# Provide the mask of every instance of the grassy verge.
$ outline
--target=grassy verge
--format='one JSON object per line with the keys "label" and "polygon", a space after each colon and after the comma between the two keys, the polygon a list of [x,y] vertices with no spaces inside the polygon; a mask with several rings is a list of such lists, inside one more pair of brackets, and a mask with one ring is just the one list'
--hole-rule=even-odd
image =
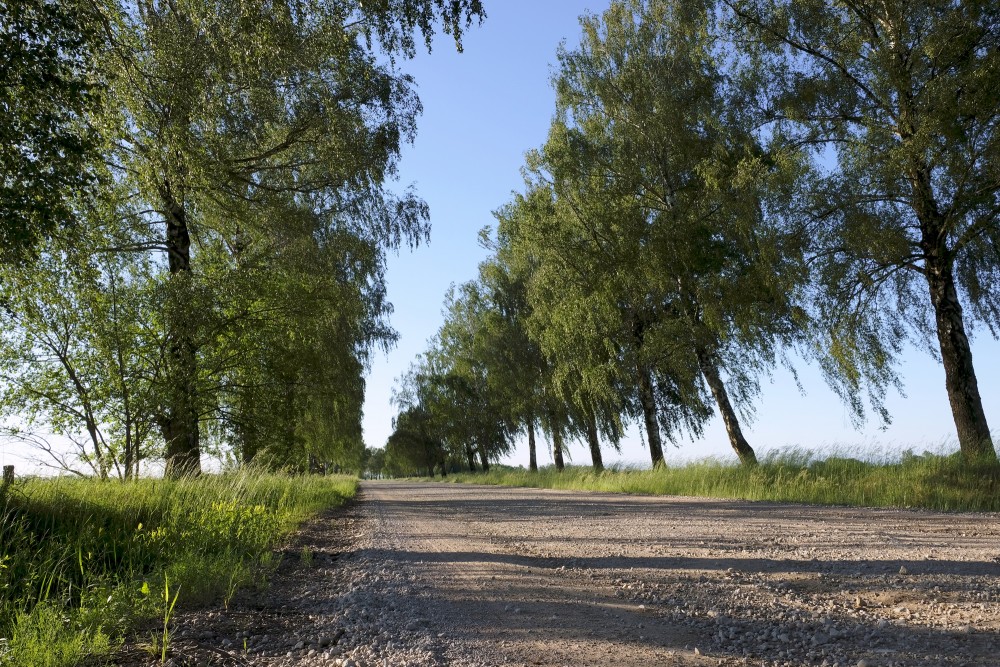
{"label": "grassy verge", "polygon": [[993,467],[976,469],[965,466],[954,456],[904,454],[900,460],[889,462],[868,462],[846,457],[832,457],[820,460],[802,452],[785,452],[765,458],[757,468],[747,469],[731,463],[709,460],[651,470],[615,469],[597,473],[586,467],[569,467],[561,473],[550,467],[535,473],[519,468],[494,467],[487,473],[461,473],[448,476],[445,481],[543,488],[585,490],[653,495],[676,495],[792,502],[883,507],[913,507],[953,511],[1000,511],[1000,469]]}
{"label": "grassy verge", "polygon": [[141,622],[163,617],[175,595],[181,606],[229,600],[238,587],[256,580],[271,564],[274,543],[312,513],[344,502],[356,493],[357,480],[347,477],[302,477],[241,473],[173,481],[151,480],[123,483],[78,479],[33,479],[14,483],[0,498],[0,666],[59,667],[78,664],[87,657],[106,655]]}

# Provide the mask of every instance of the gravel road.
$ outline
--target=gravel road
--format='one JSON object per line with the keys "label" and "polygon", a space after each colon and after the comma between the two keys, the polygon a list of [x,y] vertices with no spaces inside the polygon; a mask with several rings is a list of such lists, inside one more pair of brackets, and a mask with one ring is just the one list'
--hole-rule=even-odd
{"label": "gravel road", "polygon": [[775,504],[673,497],[667,498],[421,483],[365,482],[358,502],[308,524],[288,547],[281,566],[265,590],[240,594],[227,611],[187,613],[176,622],[173,665],[284,665],[360,667],[410,665],[713,665],[881,667],[919,665],[1000,666],[1000,516]]}

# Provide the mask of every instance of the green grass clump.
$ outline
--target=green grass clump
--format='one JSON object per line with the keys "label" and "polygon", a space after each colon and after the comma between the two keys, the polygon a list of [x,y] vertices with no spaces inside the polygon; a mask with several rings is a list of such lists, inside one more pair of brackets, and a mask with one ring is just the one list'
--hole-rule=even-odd
{"label": "green grass clump", "polygon": [[129,482],[103,482],[92,479],[29,479],[14,483],[0,495],[0,665],[60,667],[79,664],[85,657],[105,655],[142,622],[157,617],[166,581],[172,592],[180,590],[180,605],[196,605],[221,599],[226,603],[238,587],[256,579],[271,563],[273,545],[305,518],[327,507],[341,504],[356,493],[357,480],[350,477],[299,477],[245,472],[176,480],[144,480]]}
{"label": "green grass clump", "polygon": [[909,507],[951,511],[1000,511],[1000,467],[969,467],[957,457],[926,453],[918,456],[908,452],[895,461],[868,461],[842,456],[817,459],[807,452],[792,450],[766,456],[758,466],[750,468],[713,459],[653,469],[609,469],[598,473],[587,467],[567,467],[561,474],[550,466],[533,473],[524,469],[494,466],[488,473],[461,473],[449,475],[446,481],[526,487],[613,492],[649,495],[674,495],[788,502],[885,507]]}

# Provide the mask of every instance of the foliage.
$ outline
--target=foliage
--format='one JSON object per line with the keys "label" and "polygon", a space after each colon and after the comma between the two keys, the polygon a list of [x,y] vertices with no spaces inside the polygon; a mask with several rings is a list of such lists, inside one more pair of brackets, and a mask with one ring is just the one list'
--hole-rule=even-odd
{"label": "foliage", "polygon": [[[600,470],[600,436],[614,444],[625,422],[642,420],[654,467],[663,461],[661,436],[698,435],[717,408],[741,462],[752,466],[757,458],[742,429],[752,416],[761,382],[779,362],[790,368],[789,349],[816,362],[860,422],[867,399],[884,420],[887,388],[901,385],[894,362],[903,345],[917,339],[941,358],[962,454],[971,466],[996,459],[972,361],[968,335],[978,323],[997,335],[1000,197],[997,167],[998,10],[988,2],[866,5],[812,1],[617,0],[601,15],[584,15],[579,46],[561,47],[555,75],[556,111],[545,145],[527,155],[525,190],[497,212],[497,235],[480,234],[494,255],[480,266],[480,276],[448,294],[445,325],[401,391],[434,414],[466,414],[470,406],[491,412],[500,432],[513,439],[539,419],[552,438],[557,470],[562,466],[562,437],[585,434]],[[465,392],[418,390],[461,377]],[[455,449],[476,445],[469,435]]]}
{"label": "foliage", "polygon": [[539,180],[552,184],[556,213],[543,233],[560,238],[549,255],[554,268],[544,278],[560,282],[538,292],[556,296],[552,307],[534,309],[550,318],[540,328],[552,329],[546,351],[557,356],[555,340],[565,337],[587,313],[599,313],[606,321],[582,331],[596,331],[604,339],[569,349],[632,350],[617,361],[623,368],[646,367],[652,372],[660,397],[661,426],[669,434],[681,423],[696,435],[715,401],[740,459],[752,464],[753,450],[742,436],[732,402],[748,417],[760,374],[768,372],[779,350],[793,343],[798,329],[792,320],[798,277],[795,250],[765,216],[779,201],[782,174],[751,133],[756,119],[735,108],[717,52],[721,46],[711,31],[709,8],[698,3],[662,1],[616,3],[601,16],[582,18],[583,38],[578,49],[560,51],[560,71],[555,80],[558,114],[544,148],[528,162]]}
{"label": "foliage", "polygon": [[[126,479],[138,474],[140,461],[148,456],[156,404],[155,382],[162,365],[162,335],[147,317],[159,304],[154,265],[139,258],[90,253],[89,248],[96,240],[92,231],[81,226],[39,246],[42,251],[29,268],[1,267],[0,296],[7,308],[2,317],[3,331],[0,347],[0,386],[3,392],[2,409],[8,435],[38,445],[48,457],[44,462],[60,469],[83,469],[104,479],[111,475]],[[68,452],[47,441],[47,433],[70,440],[74,447]]]}
{"label": "foliage", "polygon": [[[91,2],[31,0],[2,6],[3,82],[2,189],[4,253],[34,249],[39,263],[4,262],[0,403],[9,433],[43,447],[58,467],[79,471],[80,463],[99,476],[136,476],[143,457],[165,457],[168,475],[199,470],[202,451],[232,453],[238,460],[294,469],[360,469],[362,455],[361,418],[365,373],[372,351],[394,343],[384,282],[386,250],[427,240],[428,208],[412,191],[390,188],[403,144],[413,139],[420,107],[412,80],[398,71],[394,59],[414,56],[419,37],[429,50],[435,30],[444,30],[460,49],[462,33],[485,16],[479,0],[400,0],[360,5],[327,0],[284,2],[178,0],[166,3],[107,0]],[[76,451],[66,456],[46,439],[51,433],[74,442]]]}
{"label": "foliage", "polygon": [[384,448],[372,448],[370,447],[365,449],[364,457],[362,467],[362,472],[369,478],[379,479],[388,474],[388,470],[386,460],[386,452]]}
{"label": "foliage", "polygon": [[445,452],[441,441],[435,438],[431,421],[431,416],[421,405],[401,411],[394,421],[394,430],[386,442],[384,458],[384,467],[394,476],[403,476],[415,474],[426,474],[432,477],[438,465],[445,466]]}
{"label": "foliage", "polygon": [[72,665],[88,654],[106,652],[143,620],[163,615],[164,581],[170,581],[171,603],[179,590],[180,606],[210,602],[230,593],[232,581],[249,582],[266,572],[274,542],[313,512],[343,502],[355,493],[356,479],[341,477],[287,477],[244,472],[238,474],[171,481],[153,480],[102,483],[93,479],[31,479],[16,483],[0,502],[0,635],[9,639],[0,646],[0,662],[11,665]]}
{"label": "foliage", "polygon": [[0,7],[0,83],[0,253],[0,261],[17,264],[33,254],[36,244],[74,221],[71,206],[72,193],[94,184],[93,164],[99,140],[95,129],[86,118],[99,102],[101,90],[92,58],[97,21],[90,2],[71,0],[1,0]]}

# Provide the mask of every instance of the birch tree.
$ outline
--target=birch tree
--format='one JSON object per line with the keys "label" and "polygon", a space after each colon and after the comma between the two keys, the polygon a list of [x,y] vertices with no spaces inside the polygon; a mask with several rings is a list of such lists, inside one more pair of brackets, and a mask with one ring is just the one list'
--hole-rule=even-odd
{"label": "birch tree", "polygon": [[798,209],[804,237],[815,240],[810,253],[820,291],[817,298],[828,373],[851,397],[868,377],[877,394],[897,378],[892,366],[904,340],[914,332],[929,342],[943,363],[947,392],[963,457],[968,461],[997,461],[979,390],[968,332],[981,323],[995,336],[1000,312],[1000,217],[1000,104],[1000,8],[991,1],[846,2],[725,0],[734,37],[744,48],[744,78],[765,115],[776,143],[814,149],[815,171]]}

